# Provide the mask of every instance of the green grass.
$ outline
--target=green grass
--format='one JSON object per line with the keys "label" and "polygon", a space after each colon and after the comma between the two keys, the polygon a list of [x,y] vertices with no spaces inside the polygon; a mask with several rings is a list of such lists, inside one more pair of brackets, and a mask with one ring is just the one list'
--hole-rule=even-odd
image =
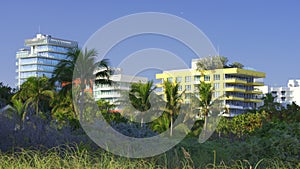
{"label": "green grass", "polygon": [[[69,168],[74,169],[81,168],[92,169],[96,168],[111,169],[128,169],[145,168],[149,169],[156,168],[200,168],[223,169],[231,168],[244,169],[253,168],[251,169],[264,168],[284,168],[295,168],[285,163],[275,159],[262,159],[254,164],[251,165],[247,160],[243,160],[233,161],[227,164],[222,161],[218,163],[214,159],[212,163],[199,166],[194,166],[196,162],[197,158],[192,158],[188,151],[181,147],[181,152],[177,152],[177,150],[172,150],[164,154],[158,156],[145,159],[132,159],[115,156],[100,149],[96,151],[89,151],[85,148],[78,146],[74,148],[67,146],[60,146],[45,151],[39,150],[27,150],[21,149],[11,153],[4,153],[0,152],[0,168],[7,169],[5,168],[24,169],[31,168],[48,169],[53,168],[57,169],[62,168]],[[216,159],[217,154],[216,153],[210,158]],[[298,165],[299,169],[300,165]]]}
{"label": "green grass", "polygon": [[62,168],[70,168],[74,169],[81,168],[108,168],[106,169],[115,168],[145,168],[154,168],[154,162],[150,161],[142,160],[133,160],[114,156],[109,153],[100,150],[95,152],[90,152],[85,149],[81,150],[69,147],[65,148],[57,147],[46,151],[32,150],[21,150],[17,152],[11,153],[0,153],[0,168],[18,168],[22,169],[27,168],[38,168],[40,169],[53,168],[57,169]]}

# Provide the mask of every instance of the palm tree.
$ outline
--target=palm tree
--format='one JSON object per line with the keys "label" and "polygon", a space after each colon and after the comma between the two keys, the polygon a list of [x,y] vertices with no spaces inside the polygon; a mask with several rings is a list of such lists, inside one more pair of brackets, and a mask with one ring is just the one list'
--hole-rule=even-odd
{"label": "palm tree", "polygon": [[228,63],[229,59],[227,57],[223,56],[217,56],[221,61],[223,68],[227,67],[228,65]]}
{"label": "palm tree", "polygon": [[[110,84],[111,82],[109,79],[111,72],[108,65],[108,60],[104,59],[98,62],[95,61],[97,53],[94,49],[90,50],[86,49],[83,51],[78,48],[74,48],[67,53],[67,58],[60,61],[53,73],[53,77],[49,80],[54,84],[59,81],[62,85],[60,92],[64,93],[64,94],[72,89],[72,85],[77,82],[73,80],[76,79],[81,83],[81,81],[85,81],[85,85],[89,84],[95,75],[96,76],[95,83],[98,84]],[[92,74],[97,70],[96,74]]]}
{"label": "palm tree", "polygon": [[77,115],[73,105],[72,102],[72,98],[71,91],[67,91],[69,92],[64,96],[58,93],[55,93],[55,96],[51,103],[50,103],[53,108],[52,108],[51,112],[52,116],[60,122],[65,122],[63,121],[68,120],[77,119]]}
{"label": "palm tree", "polygon": [[[46,107],[47,109],[50,101],[53,97],[53,91],[49,85],[48,84],[48,78],[46,77],[29,77],[21,86],[20,90],[16,93],[13,97],[14,100],[19,99],[17,100],[22,100],[25,104],[26,111],[28,111],[28,108],[31,107],[35,110],[35,114],[37,115],[40,113],[40,109],[42,111],[47,111]],[[24,114],[23,117],[24,119]]]}
{"label": "palm tree", "polygon": [[21,101],[23,100],[17,99],[12,99],[11,102],[12,102],[12,106],[14,109],[15,113],[19,116],[21,120],[19,121],[24,121],[26,116],[25,104]]}
{"label": "palm tree", "polygon": [[204,117],[204,133],[207,129],[208,117],[210,110],[210,108],[212,100],[212,93],[213,89],[210,83],[200,82],[200,85],[195,86],[197,87],[198,97],[199,95],[198,101],[200,108],[199,115],[200,117],[200,115]]}
{"label": "palm tree", "polygon": [[281,107],[280,103],[275,102],[275,100],[277,96],[273,96],[272,93],[267,93],[263,98],[263,104],[264,102],[263,106],[260,107],[260,109],[263,109],[269,112],[271,111],[276,112],[279,108],[280,110],[280,105]]}
{"label": "palm tree", "polygon": [[235,68],[241,68],[241,69],[245,66],[241,63],[237,62],[232,62],[234,63],[230,64],[230,67]]}
{"label": "palm tree", "polygon": [[143,123],[143,113],[148,110],[149,110],[151,106],[150,101],[150,95],[156,88],[157,87],[153,87],[153,81],[149,81],[146,83],[142,83],[140,82],[136,83],[132,83],[131,88],[131,89],[129,92],[129,99],[131,103],[134,108],[142,113],[141,122],[141,127]]}
{"label": "palm tree", "polygon": [[292,122],[295,121],[299,122],[300,120],[300,106],[298,105],[294,102],[291,103],[293,104],[289,104],[287,105],[285,113],[282,113],[284,117],[282,117],[288,121]]}
{"label": "palm tree", "polygon": [[[108,60],[104,59],[100,61],[96,61],[97,52],[93,49],[89,50],[88,49],[80,50],[79,48],[75,48],[67,53],[67,59],[63,60],[59,63],[54,71],[53,76],[51,80],[52,84],[58,81],[62,84],[62,88],[60,93],[65,94],[72,89],[72,85],[74,84],[80,87],[80,115],[79,115],[82,120],[83,107],[85,90],[88,85],[91,89],[93,85],[93,79],[96,85],[99,84],[110,84],[112,83],[109,78],[111,74],[111,70],[108,65]],[[74,93],[72,93],[74,97]],[[74,109],[75,112],[75,108]]]}
{"label": "palm tree", "polygon": [[163,113],[160,117],[156,119],[151,123],[151,127],[153,131],[155,131],[159,133],[161,133],[165,131],[169,128],[170,123],[169,114]]}
{"label": "palm tree", "polygon": [[101,113],[109,113],[112,109],[113,111],[116,106],[108,101],[107,101],[103,99],[100,99],[96,102],[99,109]]}
{"label": "palm tree", "polygon": [[173,116],[178,114],[180,110],[181,106],[182,98],[182,94],[185,92],[179,93],[178,87],[179,89],[179,83],[173,82],[175,83],[173,83],[169,81],[164,81],[163,87],[164,89],[164,93],[166,97],[167,104],[166,105],[166,112],[169,113],[170,117],[170,136],[172,136],[173,132]]}
{"label": "palm tree", "polygon": [[2,81],[1,83],[0,81],[0,108],[1,108],[6,105],[10,102],[12,95],[13,97],[14,91],[11,87],[3,85]]}

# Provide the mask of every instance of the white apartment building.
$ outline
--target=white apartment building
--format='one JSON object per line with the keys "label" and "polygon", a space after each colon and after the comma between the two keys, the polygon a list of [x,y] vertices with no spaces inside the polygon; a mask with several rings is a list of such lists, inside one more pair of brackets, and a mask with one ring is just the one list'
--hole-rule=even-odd
{"label": "white apartment building", "polygon": [[120,103],[118,103],[118,99],[122,98],[121,97],[121,91],[128,90],[126,91],[130,90],[131,84],[134,83],[140,82],[145,83],[148,81],[148,78],[144,77],[137,76],[125,75],[121,73],[120,69],[117,70],[119,71],[115,71],[115,74],[111,75],[110,78],[114,83],[110,86],[111,85],[102,85],[104,84],[94,85],[93,88],[93,96],[96,101],[100,99],[102,99],[108,101],[113,104],[117,106],[116,109],[121,109]]}
{"label": "white apartment building", "polygon": [[78,46],[77,42],[53,37],[51,35],[37,34],[35,38],[25,40],[25,46],[28,48],[23,48],[19,50],[16,54],[16,58],[17,60],[16,64],[17,68],[16,70],[17,74],[17,83],[16,85],[19,89],[21,85],[27,78],[34,76],[35,77],[40,77],[45,76],[50,78],[57,64],[63,59],[67,59],[67,53],[69,50]]}
{"label": "white apartment building", "polygon": [[282,104],[284,106],[288,105],[286,104],[292,104],[290,103],[294,102],[298,105],[300,105],[300,79],[291,79],[290,81],[289,79],[287,86],[271,87],[273,86],[266,86],[256,87],[264,93],[262,94],[271,93],[274,95],[272,96],[276,96],[275,101]]}

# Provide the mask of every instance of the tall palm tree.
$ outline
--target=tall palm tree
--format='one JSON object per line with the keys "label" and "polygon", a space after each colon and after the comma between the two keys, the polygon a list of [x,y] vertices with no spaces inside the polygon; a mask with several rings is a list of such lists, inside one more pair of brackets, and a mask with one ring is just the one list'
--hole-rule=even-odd
{"label": "tall palm tree", "polygon": [[213,89],[210,83],[200,82],[200,84],[195,87],[197,87],[199,108],[200,108],[199,115],[200,117],[200,115],[204,117],[204,133],[207,129],[208,117],[210,110],[210,108],[212,100],[212,95]]}
{"label": "tall palm tree", "polygon": [[25,103],[26,111],[28,111],[28,108],[31,107],[35,110],[35,114],[38,115],[40,112],[40,110],[46,112],[49,105],[50,100],[53,98],[53,91],[49,85],[48,84],[48,78],[46,77],[29,77],[21,86],[20,90],[13,96],[13,99],[17,99],[21,100]]}
{"label": "tall palm tree", "polygon": [[143,114],[144,112],[150,109],[151,106],[150,101],[150,95],[156,88],[157,87],[153,87],[153,81],[149,81],[146,83],[142,83],[140,82],[136,83],[132,83],[131,88],[129,92],[129,99],[131,103],[134,108],[142,113],[141,121],[141,125],[143,125],[143,119],[144,121]]}
{"label": "tall palm tree", "polygon": [[[60,92],[65,94],[67,91],[71,91],[73,83],[77,83],[72,79],[77,79],[77,77],[79,81],[85,81],[85,85],[89,84],[91,79],[94,80],[93,76],[96,76],[95,83],[98,84],[110,84],[109,76],[111,75],[111,69],[109,69],[109,64],[107,58],[97,62],[96,61],[97,52],[94,49],[90,50],[86,49],[83,51],[78,48],[74,48],[67,53],[67,58],[60,61],[53,73],[53,77],[49,80],[54,84],[55,82],[59,82],[62,84],[62,88]],[[95,72],[96,70],[96,74],[92,74]]]}
{"label": "tall palm tree", "polygon": [[[199,85],[196,86],[198,91],[197,95],[199,96],[196,100],[196,104],[200,106],[200,114],[205,117],[204,118],[204,129],[205,133],[207,131],[208,115],[210,111],[210,107],[212,100],[212,95],[213,89],[210,83],[206,83],[202,80]],[[202,77],[203,75],[204,77],[204,73],[206,70],[210,70],[214,71],[214,69],[228,68],[228,58],[223,56],[208,56],[210,57],[205,57],[199,60],[197,64],[197,70],[200,71]]]}
{"label": "tall palm tree", "polygon": [[164,89],[164,93],[166,97],[165,97],[167,102],[166,105],[166,112],[169,113],[170,117],[170,136],[172,136],[173,132],[173,116],[178,114],[180,110],[181,106],[182,98],[182,94],[185,92],[179,93],[178,87],[179,89],[179,83],[173,82],[175,83],[173,83],[169,81],[164,81],[163,87]]}
{"label": "tall palm tree", "polygon": [[[82,119],[85,90],[88,85],[91,89],[95,80],[95,84],[110,84],[112,83],[109,78],[111,74],[111,70],[108,65],[108,60],[104,59],[100,61],[96,61],[97,52],[93,49],[89,50],[86,47],[83,51],[78,48],[74,48],[67,53],[67,58],[59,63],[54,71],[53,76],[51,80],[52,84],[58,81],[62,84],[62,88],[60,92],[61,93],[65,94],[72,89],[72,85],[79,86],[80,90],[80,120]],[[72,93],[74,97],[74,93]],[[75,107],[74,110],[75,112]]]}

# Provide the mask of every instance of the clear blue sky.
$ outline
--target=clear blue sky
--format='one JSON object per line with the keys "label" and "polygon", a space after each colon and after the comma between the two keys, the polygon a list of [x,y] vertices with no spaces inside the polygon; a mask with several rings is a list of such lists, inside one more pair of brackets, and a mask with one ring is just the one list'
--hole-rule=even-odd
{"label": "clear blue sky", "polygon": [[267,76],[264,83],[269,84],[285,85],[289,78],[300,78],[299,64],[300,62],[300,25],[300,1],[295,1],[278,2],[273,0],[267,1],[211,1],[207,2],[189,1],[159,1],[153,0],[149,1],[133,0],[108,1],[104,2],[100,1],[83,1],[77,2],[69,0],[63,1],[54,0],[52,1],[12,1],[1,2],[0,9],[0,16],[1,26],[0,36],[1,66],[0,81],[12,86],[16,83],[15,62],[15,53],[18,49],[23,47],[24,39],[32,38],[38,31],[40,26],[41,32],[50,35],[67,39],[76,40],[82,46],[89,37],[96,31],[105,24],[113,20],[122,16],[139,12],[161,12],[173,14],[183,18],[191,22],[201,29],[210,39],[215,46],[219,48],[220,54],[227,57],[232,61],[237,61],[261,71],[266,72]]}

